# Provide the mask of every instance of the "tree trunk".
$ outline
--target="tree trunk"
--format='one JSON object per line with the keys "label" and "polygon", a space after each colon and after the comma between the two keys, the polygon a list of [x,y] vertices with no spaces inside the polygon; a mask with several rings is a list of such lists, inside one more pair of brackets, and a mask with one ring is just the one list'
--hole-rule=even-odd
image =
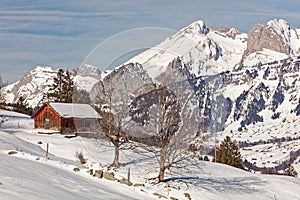
{"label": "tree trunk", "polygon": [[160,162],[159,160],[160,169],[158,178],[159,182],[163,182],[164,180],[165,167],[166,155],[166,151],[165,147],[161,147],[160,150]]}
{"label": "tree trunk", "polygon": [[164,167],[162,168],[160,168],[159,174],[158,178],[159,182],[163,182],[164,181],[164,177],[165,169]]}
{"label": "tree trunk", "polygon": [[115,148],[115,153],[114,162],[113,160],[112,166],[117,167],[119,167],[119,150],[120,150],[119,146],[120,146],[118,142],[115,142],[113,143]]}

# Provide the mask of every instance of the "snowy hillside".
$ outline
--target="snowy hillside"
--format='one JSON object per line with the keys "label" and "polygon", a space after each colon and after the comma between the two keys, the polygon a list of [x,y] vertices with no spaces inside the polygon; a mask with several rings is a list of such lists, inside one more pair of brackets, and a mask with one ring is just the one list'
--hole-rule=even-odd
{"label": "snowy hillside", "polygon": [[[4,92],[6,95],[6,99],[8,103],[16,103],[20,96],[24,97],[27,102],[28,102],[29,106],[33,107],[37,106],[42,99],[44,94],[46,94],[49,89],[49,85],[52,85],[54,77],[56,77],[57,71],[48,66],[36,66],[32,71],[27,74],[17,82],[4,87]],[[89,92],[94,84],[98,82],[101,72],[96,67],[89,65],[85,65],[78,69],[74,69],[70,71],[75,83],[78,87],[78,89],[82,89]]]}
{"label": "snowy hillside", "polygon": [[[118,169],[111,169],[117,178],[127,177],[128,168],[131,168],[131,182],[143,184],[138,187],[123,185],[116,181],[95,178],[88,173],[88,169],[107,169],[106,166],[113,160],[113,147],[103,140],[97,140],[78,137],[69,139],[59,135],[36,135],[32,129],[32,119],[15,113],[0,110],[0,117],[7,117],[0,130],[0,175],[0,199],[73,199],[124,199],[159,199],[163,198],[170,199],[174,198],[181,199],[232,199],[299,199],[300,194],[298,189],[300,185],[300,178],[254,174],[224,165],[202,161],[196,166],[192,166],[185,170],[177,170],[167,171],[167,182],[158,184],[151,184],[148,179],[157,175],[156,167],[157,163],[155,159],[136,154],[136,151],[128,150],[121,151],[121,161],[126,165]],[[87,160],[87,164],[81,165],[74,156],[77,151],[82,151]],[[45,159],[45,151],[47,142],[49,146],[49,159]],[[78,172],[74,172],[74,168],[79,168]],[[20,126],[20,120],[24,121]],[[5,125],[9,123],[9,128]]]}

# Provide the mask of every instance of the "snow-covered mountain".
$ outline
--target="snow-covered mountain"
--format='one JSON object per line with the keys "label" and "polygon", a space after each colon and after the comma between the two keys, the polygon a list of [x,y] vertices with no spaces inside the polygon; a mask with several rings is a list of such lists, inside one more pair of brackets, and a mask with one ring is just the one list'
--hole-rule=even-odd
{"label": "snow-covered mountain", "polygon": [[156,46],[132,58],[126,63],[137,62],[143,65],[151,77],[155,78],[165,70],[167,66],[174,58],[179,57],[184,63],[188,65],[191,72],[197,76],[219,73],[227,70],[231,71],[245,66],[253,66],[259,63],[262,64],[277,60],[281,60],[298,54],[300,46],[300,38],[299,40],[300,29],[291,29],[287,21],[280,19],[274,19],[263,25],[258,24],[248,33],[240,33],[237,29],[224,27],[208,28],[203,21],[196,21],[172,35]]}
{"label": "snow-covered mountain", "polygon": [[186,27],[185,27],[156,46],[144,52],[129,60],[128,62],[137,62],[143,65],[143,66],[148,72],[151,77],[155,78],[165,71],[168,64],[177,57],[179,57],[186,63],[196,76],[220,72],[232,69],[236,65],[239,63],[245,50],[247,47],[247,34],[241,33],[235,29],[217,28],[208,29],[203,21],[197,21]]}
{"label": "snow-covered mountain", "polygon": [[28,104],[34,107],[36,106],[43,97],[44,93],[45,92],[49,90],[49,85],[53,85],[53,80],[56,75],[56,71],[51,68],[52,67],[44,66],[38,66],[35,68],[29,73],[24,76],[18,81],[3,88],[6,94],[5,98],[7,102],[12,103],[16,103],[18,100],[20,96],[24,97]]}
{"label": "snow-covered mountain", "polygon": [[74,81],[78,88],[79,89],[85,90],[89,92],[90,92],[94,84],[96,84],[99,80],[101,75],[101,71],[96,67],[88,64],[86,64],[81,67],[73,70],[75,72],[74,77]]}
{"label": "snow-covered mountain", "polygon": [[[241,147],[258,146],[254,148],[244,148],[242,153],[247,160],[259,167],[277,167],[287,161],[297,163],[300,149],[300,134],[299,130],[300,110],[300,40],[299,35],[300,29],[291,29],[287,21],[274,19],[262,25],[256,25],[248,34],[240,32],[233,28],[218,27],[214,28],[208,28],[203,21],[196,21],[167,38],[156,46],[134,57],[110,73],[106,74],[102,80],[92,90],[92,97],[101,96],[101,91],[105,91],[105,85],[109,86],[115,80],[121,81],[120,77],[123,77],[124,84],[114,84],[114,91],[120,91],[134,99],[134,94],[141,96],[142,92],[146,92],[157,83],[170,87],[174,82],[182,85],[176,88],[177,96],[192,97],[193,101],[183,104],[189,106],[188,111],[190,117],[185,116],[186,121],[193,122],[198,126],[198,131],[210,138],[212,148],[216,141],[211,136],[217,131],[217,143],[228,134],[240,143]],[[284,152],[280,157],[269,159],[258,159],[260,150],[268,147],[259,145],[267,145],[271,143],[280,143],[279,147],[272,150]],[[142,83],[141,73],[132,73],[130,69],[135,65],[139,65],[139,70],[144,69],[143,76],[148,75],[153,81],[148,80]],[[126,93],[126,86],[138,82],[135,86],[136,92],[132,91],[132,86]]]}
{"label": "snow-covered mountain", "polygon": [[[3,88],[6,95],[6,100],[10,103],[14,103],[18,100],[20,96],[24,97],[27,102],[28,102],[29,106],[33,107],[37,106],[40,101],[45,93],[49,90],[49,86],[53,84],[54,77],[56,77],[57,71],[48,66],[37,66],[31,71],[15,83],[9,85]],[[78,69],[74,69],[70,70],[71,75],[75,83],[79,89],[85,90],[89,92],[94,84],[98,82],[101,73],[98,68],[90,65],[84,65]]]}

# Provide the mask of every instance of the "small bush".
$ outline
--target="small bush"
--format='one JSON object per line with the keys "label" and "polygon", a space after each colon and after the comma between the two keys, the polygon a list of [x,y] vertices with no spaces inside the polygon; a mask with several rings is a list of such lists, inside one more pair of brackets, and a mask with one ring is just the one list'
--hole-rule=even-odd
{"label": "small bush", "polygon": [[79,161],[81,164],[86,164],[87,159],[85,159],[83,154],[81,150],[80,152],[77,151],[75,155],[75,156]]}

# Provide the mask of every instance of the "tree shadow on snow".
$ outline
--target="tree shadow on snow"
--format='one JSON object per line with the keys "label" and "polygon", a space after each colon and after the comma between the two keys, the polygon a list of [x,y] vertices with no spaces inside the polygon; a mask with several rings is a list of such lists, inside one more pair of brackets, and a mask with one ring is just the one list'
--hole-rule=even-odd
{"label": "tree shadow on snow", "polygon": [[245,193],[262,192],[258,189],[257,189],[259,185],[262,185],[266,182],[256,177],[245,177],[223,178],[212,178],[190,177],[176,177],[174,178],[169,178],[164,181],[166,182],[170,182],[172,181],[186,184],[187,186],[191,185],[199,187],[212,192],[231,192],[235,191],[241,193]]}

